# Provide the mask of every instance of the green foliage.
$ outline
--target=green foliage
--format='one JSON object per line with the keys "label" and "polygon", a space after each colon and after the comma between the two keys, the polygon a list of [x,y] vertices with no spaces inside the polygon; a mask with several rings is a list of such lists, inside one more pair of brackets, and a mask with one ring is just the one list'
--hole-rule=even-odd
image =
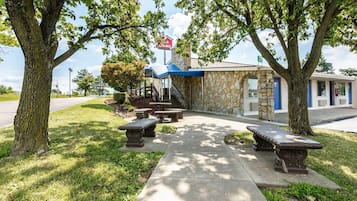
{"label": "green foliage", "polygon": [[254,143],[254,141],[252,133],[247,131],[236,131],[236,132],[229,134],[224,137],[224,142],[227,144],[233,144],[238,145],[236,144],[245,145],[250,145]]}
{"label": "green foliage", "polygon": [[5,101],[18,100],[20,98],[18,94],[12,93],[8,94],[4,94],[0,95],[0,101]]}
{"label": "green foliage", "polygon": [[139,61],[139,59],[136,55],[129,51],[127,51],[120,54],[114,54],[111,56],[105,59],[106,60],[102,63],[105,64],[110,63],[114,63],[125,62],[123,63],[127,64],[131,63],[135,61]]}
{"label": "green foliage", "polygon": [[0,95],[5,94],[9,94],[14,92],[12,88],[13,87],[6,87],[5,85],[1,85],[0,83]]}
{"label": "green foliage", "polygon": [[322,55],[320,58],[319,62],[316,69],[314,70],[317,72],[322,72],[330,74],[334,74],[334,70],[335,70],[332,65],[332,63],[328,63],[325,57]]}
{"label": "green foliage", "polygon": [[171,134],[175,134],[177,129],[177,127],[169,125],[166,125],[158,124],[156,129],[154,130],[159,133]]}
{"label": "green foliage", "polygon": [[357,76],[357,69],[353,68],[346,68],[344,69],[340,69],[340,73],[344,74],[342,75],[351,76]]}
{"label": "green foliage", "polygon": [[12,128],[0,129],[0,200],[107,200],[134,201],[146,182],[152,169],[163,154],[159,152],[142,153],[123,151],[118,150],[124,145],[126,140],[125,131],[119,131],[117,127],[126,123],[122,118],[112,115],[112,108],[103,104],[104,99],[97,99],[50,114],[49,135],[51,142],[48,153],[40,156],[35,155],[18,157],[7,157],[10,153],[14,132]]}
{"label": "green foliage", "polygon": [[119,104],[123,104],[125,102],[126,98],[126,93],[124,92],[115,92],[113,95],[114,100]]}
{"label": "green foliage", "polygon": [[[357,35],[356,26],[353,20],[356,15],[356,2],[352,0],[343,0],[332,3],[329,1],[279,1],[266,0],[254,1],[214,1],[204,0],[200,1],[180,0],[175,4],[187,13],[193,13],[192,21],[187,32],[183,36],[183,40],[180,40],[178,44],[180,52],[184,52],[187,47],[192,46],[193,52],[197,52],[200,58],[206,61],[220,60],[226,58],[231,49],[240,42],[248,39],[247,35],[254,39],[256,34],[264,30],[270,33],[264,48],[257,47],[265,44],[260,41],[253,40],[254,44],[270,64],[266,50],[269,51],[270,57],[275,55],[276,49],[281,48],[287,48],[290,39],[297,37],[301,41],[307,40],[317,33],[323,17],[326,13],[328,7],[333,8],[336,6],[336,14],[327,26],[326,34],[322,35],[326,44],[337,45],[342,44],[350,46],[352,50],[357,51]],[[272,43],[274,38],[280,39],[278,44]],[[288,61],[288,56],[286,51],[284,61]],[[277,56],[275,60],[281,60]]]}
{"label": "green foliage", "polygon": [[113,63],[107,63],[102,66],[101,72],[101,76],[104,82],[108,84],[111,87],[118,91],[126,91],[129,87],[132,88],[137,87],[135,86],[144,80],[144,68],[146,64],[144,62],[138,61],[134,61],[134,62],[127,64],[123,62]]}
{"label": "green foliage", "polygon": [[[5,7],[4,6],[4,1],[2,0],[0,0],[0,45],[10,46],[11,47],[18,46],[18,43],[14,34],[12,30],[11,31],[11,26],[9,20],[6,18],[8,18]],[[2,59],[0,56],[0,61],[1,63]]]}
{"label": "green foliage", "polygon": [[78,71],[76,78],[73,79],[73,83],[74,82],[78,85],[78,89],[84,91],[84,96],[87,96],[87,92],[91,92],[90,91],[93,86],[93,85],[95,82],[96,81],[94,76],[89,72],[85,69],[80,69],[82,70]]}

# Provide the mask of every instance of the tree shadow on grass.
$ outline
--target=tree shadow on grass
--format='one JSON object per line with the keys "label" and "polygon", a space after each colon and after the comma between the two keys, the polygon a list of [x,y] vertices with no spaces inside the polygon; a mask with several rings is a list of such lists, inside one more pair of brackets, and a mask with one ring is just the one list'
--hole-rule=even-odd
{"label": "tree shadow on grass", "polygon": [[[49,152],[41,156],[32,155],[27,157],[4,158],[0,160],[0,176],[7,176],[0,179],[0,192],[0,197],[5,197],[5,199],[20,200],[33,199],[40,200],[57,199],[80,200],[135,200],[138,192],[143,186],[142,182],[139,178],[160,159],[161,154],[155,153],[147,153],[125,152],[119,151],[119,148],[124,145],[126,138],[124,132],[110,126],[108,122],[100,121],[91,121],[87,123],[74,123],[49,129],[49,134],[51,141]],[[4,191],[8,195],[1,195]],[[11,185],[13,183],[17,184],[15,186]]]}
{"label": "tree shadow on grass", "polygon": [[111,111],[109,112],[113,111],[113,107],[109,106],[110,105],[100,104],[83,104],[85,105],[81,105],[81,107],[86,108],[96,109],[100,109],[108,111]]}

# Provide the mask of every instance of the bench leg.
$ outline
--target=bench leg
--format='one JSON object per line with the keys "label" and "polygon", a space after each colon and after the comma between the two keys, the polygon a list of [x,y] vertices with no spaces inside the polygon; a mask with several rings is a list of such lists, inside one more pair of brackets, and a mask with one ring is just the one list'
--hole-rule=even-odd
{"label": "bench leg", "polygon": [[174,113],[176,114],[172,114],[170,115],[171,121],[172,122],[178,122],[178,113]]}
{"label": "bench leg", "polygon": [[274,149],[273,145],[261,138],[257,135],[254,132],[253,137],[254,138],[256,143],[253,146],[254,150],[257,151],[274,151]]}
{"label": "bench leg", "polygon": [[137,119],[141,119],[145,118],[145,115],[142,113],[136,113],[136,115]]}
{"label": "bench leg", "polygon": [[157,114],[157,118],[159,118],[159,123],[162,123],[164,119],[164,115],[159,114],[158,116]]}
{"label": "bench leg", "polygon": [[144,112],[144,118],[149,118],[149,112]]}
{"label": "bench leg", "polygon": [[180,112],[178,116],[179,119],[183,119],[183,112]]}
{"label": "bench leg", "polygon": [[142,147],[144,146],[143,133],[144,131],[141,129],[137,129],[139,130],[128,130],[127,129],[126,134],[128,141],[127,139],[126,146],[129,147]]}
{"label": "bench leg", "polygon": [[144,137],[155,137],[156,136],[155,132],[156,124],[154,124],[154,125],[149,127],[145,129],[144,133]]}
{"label": "bench leg", "polygon": [[307,174],[308,170],[306,169],[305,160],[307,156],[307,149],[301,150],[282,149],[276,148],[275,152],[276,156],[275,164],[274,169],[278,171],[281,171],[287,173],[292,173]]}

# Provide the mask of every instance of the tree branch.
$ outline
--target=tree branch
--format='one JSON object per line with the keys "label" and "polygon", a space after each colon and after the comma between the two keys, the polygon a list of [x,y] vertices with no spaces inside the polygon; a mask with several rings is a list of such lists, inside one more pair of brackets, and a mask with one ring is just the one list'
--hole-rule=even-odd
{"label": "tree branch", "polygon": [[42,15],[42,20],[40,25],[44,42],[48,45],[51,45],[51,36],[55,30],[55,26],[60,16],[61,11],[64,5],[65,0],[52,0],[50,1],[45,1],[45,7],[44,9],[40,9],[40,11]]}
{"label": "tree branch", "polygon": [[327,7],[319,27],[318,28],[315,35],[313,43],[311,48],[309,57],[303,67],[303,71],[305,72],[307,76],[311,76],[314,71],[316,66],[317,66],[319,59],[321,55],[321,51],[326,33],[329,27],[329,26],[335,16],[336,17],[340,12],[339,7],[336,2],[337,1],[332,1]]}
{"label": "tree branch", "polygon": [[246,20],[248,27],[250,27],[248,31],[249,34],[255,46],[262,55],[267,61],[272,69],[287,80],[289,79],[289,75],[287,69],[286,69],[278,63],[274,57],[267,48],[263,45],[256,32],[256,30],[251,26],[253,25],[252,20],[250,13],[250,11],[247,5],[245,5],[245,12],[244,16]]}
{"label": "tree branch", "polygon": [[277,25],[277,22],[270,8],[268,0],[264,0],[264,4],[270,18],[273,24],[273,28],[275,32],[276,33],[282,47],[286,56],[287,57],[288,57],[288,53],[289,54],[283,37]]}
{"label": "tree branch", "polygon": [[67,59],[71,56],[78,50],[80,49],[82,44],[89,41],[90,40],[92,35],[95,31],[95,29],[91,29],[84,35],[72,46],[65,52],[56,58],[54,59],[54,63],[53,68],[54,68]]}

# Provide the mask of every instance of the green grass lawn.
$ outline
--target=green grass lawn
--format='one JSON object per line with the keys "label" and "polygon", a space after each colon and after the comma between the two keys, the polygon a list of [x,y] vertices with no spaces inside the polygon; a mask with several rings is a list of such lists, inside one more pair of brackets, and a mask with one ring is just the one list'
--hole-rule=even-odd
{"label": "green grass lawn", "polygon": [[1,94],[0,97],[0,101],[6,101],[17,100],[19,99],[19,95],[18,94],[14,94],[10,93],[12,94]]}
{"label": "green grass lawn", "polygon": [[112,114],[112,108],[103,104],[104,99],[96,99],[88,102],[59,111],[51,114],[49,121],[49,134],[51,142],[49,152],[42,156],[32,155],[17,157],[9,157],[11,144],[14,136],[13,129],[9,128],[0,130],[0,200],[126,200],[135,200],[137,195],[144,185],[152,169],[163,154],[158,152],[146,153],[124,152],[119,150],[125,143],[126,139],[124,131],[120,131],[116,128],[125,122],[119,117]]}

